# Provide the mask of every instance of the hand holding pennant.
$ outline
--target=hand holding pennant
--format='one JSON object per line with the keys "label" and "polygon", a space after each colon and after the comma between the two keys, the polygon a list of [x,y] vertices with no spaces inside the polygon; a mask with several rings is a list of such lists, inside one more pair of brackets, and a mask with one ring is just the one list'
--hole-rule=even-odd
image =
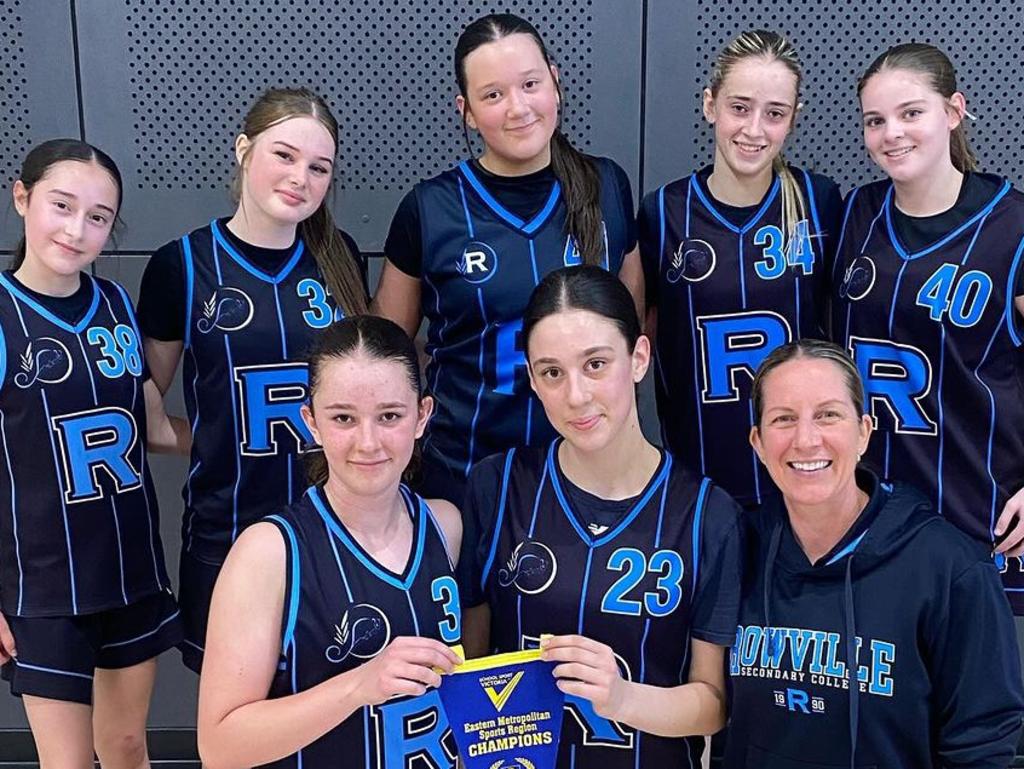
{"label": "hand holding pennant", "polygon": [[468,660],[442,679],[439,694],[457,744],[463,765],[468,769],[551,769],[555,766],[563,711],[564,695],[557,686],[553,673],[554,663],[540,660],[540,650],[527,650]]}

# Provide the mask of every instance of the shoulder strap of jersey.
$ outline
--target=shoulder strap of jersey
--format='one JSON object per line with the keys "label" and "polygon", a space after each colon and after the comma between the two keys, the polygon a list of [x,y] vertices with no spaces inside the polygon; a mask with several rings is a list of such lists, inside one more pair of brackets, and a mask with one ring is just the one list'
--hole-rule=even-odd
{"label": "shoulder strap of jersey", "polygon": [[180,239],[185,281],[185,313],[184,346],[186,350],[190,347],[191,331],[191,321],[194,290],[194,269],[193,256],[190,235],[186,234]]}
{"label": "shoulder strap of jersey", "polygon": [[507,452],[504,463],[502,477],[498,498],[498,509],[492,532],[492,539],[487,558],[481,571],[480,586],[482,591],[486,590],[486,583],[496,555],[497,547],[500,537],[508,494],[510,476],[516,449],[512,449]]}
{"label": "shoulder strap of jersey", "polygon": [[301,580],[300,559],[297,537],[294,529],[290,522],[278,514],[274,514],[266,517],[266,521],[274,524],[280,531],[287,545],[286,552],[286,578],[285,603],[283,617],[281,656],[286,656],[288,648],[293,641],[299,608]]}

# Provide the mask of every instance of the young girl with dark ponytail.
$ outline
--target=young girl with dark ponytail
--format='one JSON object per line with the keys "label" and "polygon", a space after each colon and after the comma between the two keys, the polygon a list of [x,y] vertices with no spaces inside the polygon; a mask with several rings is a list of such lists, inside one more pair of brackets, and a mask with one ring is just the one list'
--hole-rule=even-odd
{"label": "young girl with dark ponytail", "polygon": [[577,151],[559,130],[562,99],[557,70],[536,28],[512,14],[492,14],[472,22],[458,39],[454,58],[459,94],[456,100],[467,132],[476,130],[483,143],[483,154],[418,185],[401,201],[384,247],[387,259],[373,307],[414,335],[424,314],[428,321],[428,385],[438,404],[424,444],[422,492],[460,502],[468,471],[479,459],[517,444],[543,445],[554,435],[530,391],[520,334],[522,313],[531,291],[546,274],[560,267],[579,263],[598,264],[620,276],[638,300],[642,291],[630,186],[623,170],[609,159],[589,157]]}

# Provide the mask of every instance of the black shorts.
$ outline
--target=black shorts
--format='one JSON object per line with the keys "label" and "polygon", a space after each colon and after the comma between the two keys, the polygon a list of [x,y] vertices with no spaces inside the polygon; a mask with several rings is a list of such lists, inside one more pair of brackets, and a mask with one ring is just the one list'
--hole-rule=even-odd
{"label": "black shorts", "polygon": [[116,669],[129,667],[153,658],[182,641],[182,626],[180,612],[172,594],[167,590],[146,597],[126,606],[85,615],[56,617],[22,617],[6,615],[7,621],[15,640],[18,656],[3,666],[2,677],[10,683],[11,692],[17,696],[27,694],[51,699],[88,704],[92,703],[94,669]]}
{"label": "black shorts", "polygon": [[183,548],[181,552],[179,566],[179,603],[181,607],[184,629],[184,637],[179,646],[184,664],[198,675],[201,671],[210,604],[214,587],[222,565],[200,559]]}

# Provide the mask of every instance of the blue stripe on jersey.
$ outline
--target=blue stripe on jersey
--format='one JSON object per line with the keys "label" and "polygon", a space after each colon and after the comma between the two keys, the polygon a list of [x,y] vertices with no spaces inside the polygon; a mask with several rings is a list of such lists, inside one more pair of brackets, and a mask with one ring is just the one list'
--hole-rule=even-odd
{"label": "blue stripe on jersey", "polygon": [[539,484],[535,495],[529,531],[529,536],[533,538],[537,521],[540,501],[542,495],[543,487],[548,475],[548,466],[545,462],[542,472]]}
{"label": "blue stripe on jersey", "polygon": [[707,494],[710,487],[710,479],[703,478],[700,487],[694,509],[694,514],[692,540],[693,559],[692,572],[692,595],[691,600],[695,599],[698,583],[701,549],[702,520],[707,500]]}
{"label": "blue stripe on jersey", "polygon": [[300,573],[299,553],[296,535],[290,523],[280,516],[273,513],[268,519],[275,521],[287,537],[290,551],[290,577],[289,594],[287,598],[287,620],[283,635],[282,646],[282,654],[285,654],[287,649],[293,642],[299,607]]}
{"label": "blue stripe on jersey", "polygon": [[577,633],[583,636],[583,623],[585,614],[587,591],[591,569],[594,551],[594,547],[588,547],[587,554],[587,558],[583,573],[584,577],[580,593]]}
{"label": "blue stripe on jersey", "polygon": [[[511,226],[527,235],[531,235],[542,227],[554,210],[560,197],[560,183],[556,180],[553,184],[551,190],[543,208],[528,222],[517,216],[502,206],[490,193],[477,177],[467,161],[462,161],[458,167],[461,173],[469,183],[484,203],[497,216]],[[463,202],[465,207],[465,200],[463,196]]]}
{"label": "blue stripe on jersey", "polygon": [[943,516],[943,474],[945,441],[943,388],[944,380],[944,369],[946,350],[946,329],[944,324],[940,324],[939,368],[938,372],[937,393],[938,421],[937,491],[936,512]]}
{"label": "blue stripe on jersey", "polygon": [[912,260],[928,254],[940,248],[988,215],[996,205],[1011,189],[1010,183],[1004,180],[1002,187],[995,195],[989,203],[968,220],[935,243],[922,250],[912,254],[908,253],[899,240],[894,228],[891,212],[894,187],[890,186],[887,192],[882,205],[890,241],[898,255],[905,260]]}
{"label": "blue stripe on jersey", "polygon": [[7,361],[6,338],[3,332],[2,328],[0,328],[0,389],[2,389],[6,375]]}
{"label": "blue stripe on jersey", "polygon": [[221,232],[216,218],[209,224],[217,244],[227,252],[230,257],[244,269],[258,279],[276,285],[285,279],[298,262],[304,250],[304,242],[299,238],[294,251],[289,259],[276,273],[272,275],[261,270],[243,257],[231,244]]}
{"label": "blue stripe on jersey", "polygon": [[192,250],[189,235],[186,234],[181,240],[183,252],[183,262],[185,277],[185,321],[184,344],[185,348],[190,347],[191,333],[191,318],[194,288],[194,268]]}
{"label": "blue stripe on jersey", "polygon": [[[77,595],[75,583],[75,570],[70,538],[70,530],[64,493],[58,493],[61,504],[69,566],[70,589],[73,615],[78,615],[77,600]],[[56,475],[56,489],[62,489],[62,482],[59,473],[60,462],[54,439],[53,432],[49,430],[49,437],[54,460],[54,467]],[[47,425],[53,424],[46,395],[45,390],[39,390],[43,405]]]}
{"label": "blue stripe on jersey", "polygon": [[665,187],[661,186],[658,191],[659,233],[659,260],[658,264],[659,268],[659,274],[663,263],[665,246],[666,232],[666,219],[664,198],[665,192]]}
{"label": "blue stripe on jersey", "polygon": [[[842,246],[846,235],[848,219],[855,200],[860,188],[856,188],[851,192],[846,204],[843,219],[835,252],[837,255],[841,253]],[[833,283],[837,285],[839,281],[836,271],[841,260],[839,258],[835,258],[832,268],[832,275]],[[861,251],[863,254],[863,245]]]}
{"label": "blue stripe on jersey", "polygon": [[282,354],[283,358],[287,359],[288,357],[287,345],[283,317],[281,308],[279,292],[275,289],[274,294],[275,304],[278,321]]}
{"label": "blue stripe on jersey", "polygon": [[8,475],[11,480],[11,498],[12,528],[14,537],[15,551],[19,574],[18,603],[17,613],[21,615],[23,602],[23,586],[24,575],[20,552],[20,545],[18,535],[18,526],[16,496],[16,490],[7,439],[5,423],[6,417],[3,411],[0,411],[0,439],[3,443],[5,459]]}
{"label": "blue stripe on jersey", "polygon": [[516,449],[512,449],[507,452],[504,465],[501,484],[499,490],[499,506],[493,528],[492,540],[488,556],[483,566],[480,583],[481,591],[485,591],[487,579],[495,558],[506,506],[509,484],[510,472]]}
{"label": "blue stripe on jersey", "polygon": [[[698,444],[700,452],[700,472],[703,476],[706,472],[705,443],[702,418],[703,406],[701,396],[699,379],[695,376],[693,380],[695,401],[697,406],[695,410],[697,415],[698,439]],[[698,339],[695,321],[693,294],[692,285],[687,284],[687,292],[691,331],[691,339]],[[691,345],[694,362],[694,372],[699,371],[700,362],[698,356],[698,344]],[[670,391],[666,385],[666,392]]]}
{"label": "blue stripe on jersey", "polygon": [[76,338],[81,352],[83,360],[87,364],[85,366],[90,384],[90,388],[93,396],[94,405],[99,406],[99,398],[97,393],[95,379],[92,371],[92,367],[88,365],[89,357],[84,346],[80,333]]}
{"label": "blue stripe on jersey", "polygon": [[353,596],[350,584],[341,561],[341,556],[337,548],[337,539],[332,536],[326,522],[323,522],[324,529],[324,533],[330,545],[331,549],[348,601],[353,603]]}
{"label": "blue stripe on jersey", "polygon": [[[234,387],[228,387],[231,396],[232,412],[232,426],[234,433],[234,450],[236,466],[235,480],[232,493],[232,519],[231,540],[232,544],[237,539],[238,529],[238,499],[240,482],[242,474],[241,469],[240,439],[238,433],[238,424],[239,420],[236,394]],[[225,334],[223,338],[227,363],[227,371],[233,372],[234,368],[230,346],[229,335]],[[198,401],[197,403],[197,415],[198,413]]]}
{"label": "blue stripe on jersey", "polygon": [[124,563],[124,556],[123,547],[116,503],[115,498],[111,495],[110,500],[115,533],[119,563],[119,575],[122,598],[125,605],[129,604],[125,586]]}
{"label": "blue stripe on jersey", "polygon": [[422,512],[410,509],[406,500],[407,509],[413,521],[416,532],[411,561],[404,579],[400,579],[395,575],[383,568],[367,556],[352,539],[345,529],[327,509],[316,487],[309,487],[307,493],[315,508],[328,527],[363,566],[381,580],[401,590],[407,591],[415,579],[422,559],[426,532]]}
{"label": "blue stripe on jersey", "polygon": [[482,398],[486,384],[484,368],[484,359],[486,332],[489,325],[487,318],[483,292],[479,287],[477,291],[478,302],[483,323],[482,330],[479,336],[478,373],[479,385],[476,400],[474,413],[470,426],[470,433],[468,457],[464,472],[467,477],[473,465],[476,433],[476,428],[480,413]]}
{"label": "blue stripe on jersey", "polygon": [[973,375],[984,388],[989,398],[990,406],[989,434],[987,443],[986,460],[986,470],[991,482],[990,522],[989,527],[989,534],[991,541],[995,541],[994,527],[996,518],[996,512],[998,485],[993,473],[992,464],[996,419],[996,400],[994,394],[989,386],[980,375],[979,371],[987,360],[990,352],[999,334],[1000,329],[997,325],[977,366],[973,369]]}
{"label": "blue stripe on jersey", "polygon": [[464,187],[461,177],[457,177],[458,186],[465,219],[467,227],[468,236],[471,238],[475,237],[473,224],[471,215],[470,215]]}
{"label": "blue stripe on jersey", "polygon": [[1007,282],[1006,322],[1008,331],[1015,346],[1020,347],[1023,342],[1017,331],[1017,315],[1014,302],[1016,295],[1016,286],[1021,264],[1022,254],[1024,254],[1024,238],[1019,243],[1013,259]]}
{"label": "blue stripe on jersey", "polygon": [[556,439],[549,447],[546,464],[546,468],[551,480],[552,486],[561,508],[577,533],[587,546],[593,548],[602,546],[616,537],[642,510],[668,476],[672,463],[672,456],[666,452],[664,461],[660,470],[649,483],[648,487],[632,508],[615,527],[600,537],[593,537],[579,522],[563,491],[555,463],[555,452],[560,441]]}
{"label": "blue stripe on jersey", "polygon": [[95,281],[88,274],[84,275],[92,284],[93,296],[89,308],[80,320],[73,326],[52,313],[28,295],[23,292],[2,274],[0,274],[0,283],[12,294],[42,317],[60,328],[77,335],[88,326],[98,308],[101,293]]}

